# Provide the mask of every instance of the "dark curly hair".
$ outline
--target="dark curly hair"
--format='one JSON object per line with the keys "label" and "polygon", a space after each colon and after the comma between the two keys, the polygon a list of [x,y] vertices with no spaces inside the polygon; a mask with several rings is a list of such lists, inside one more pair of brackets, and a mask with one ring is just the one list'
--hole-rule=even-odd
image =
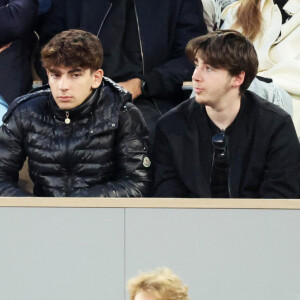
{"label": "dark curly hair", "polygon": [[47,69],[54,67],[80,67],[84,69],[89,69],[95,71],[101,68],[103,61],[103,49],[100,40],[94,35],[92,33],[76,29],[73,29],[61,32],[53,37],[43,48],[41,52],[41,58],[43,66]]}

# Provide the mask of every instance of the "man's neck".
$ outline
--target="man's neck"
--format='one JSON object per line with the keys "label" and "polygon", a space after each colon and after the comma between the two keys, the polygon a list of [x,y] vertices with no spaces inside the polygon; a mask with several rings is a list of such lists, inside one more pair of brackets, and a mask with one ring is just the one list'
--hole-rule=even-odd
{"label": "man's neck", "polygon": [[215,107],[210,106],[206,106],[206,110],[207,114],[213,123],[219,128],[223,130],[224,130],[233,122],[237,115],[240,109],[241,103],[241,96],[237,94],[234,98],[220,104],[219,106]]}

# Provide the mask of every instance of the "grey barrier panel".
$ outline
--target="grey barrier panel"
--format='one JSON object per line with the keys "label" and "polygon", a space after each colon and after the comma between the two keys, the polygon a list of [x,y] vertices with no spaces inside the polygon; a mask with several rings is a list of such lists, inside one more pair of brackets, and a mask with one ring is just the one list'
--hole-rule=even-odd
{"label": "grey barrier panel", "polygon": [[189,287],[191,300],[300,300],[300,211],[278,210],[203,209],[138,209],[126,209],[126,281],[130,278],[137,275],[139,271],[147,271],[162,266],[170,267]]}
{"label": "grey barrier panel", "polygon": [[102,299],[117,300],[129,298],[124,288],[128,279],[138,274],[139,270],[146,271],[162,266],[167,266],[180,276],[189,287],[191,300],[300,300],[300,210],[244,209],[181,209],[159,208],[44,208],[0,207],[0,300],[77,300],[81,299],[94,300]]}
{"label": "grey barrier panel", "polygon": [[0,300],[99,300],[103,299],[116,300],[124,299],[124,209],[54,208],[0,208]]}

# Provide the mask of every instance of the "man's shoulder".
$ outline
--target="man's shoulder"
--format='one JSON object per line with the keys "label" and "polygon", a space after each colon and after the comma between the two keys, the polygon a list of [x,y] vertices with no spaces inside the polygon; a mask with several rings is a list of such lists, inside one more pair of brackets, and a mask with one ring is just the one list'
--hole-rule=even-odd
{"label": "man's shoulder", "polygon": [[108,118],[115,123],[118,122],[121,112],[128,112],[131,107],[132,103],[132,97],[130,93],[112,80],[106,77],[103,77],[103,81],[99,89],[99,96],[97,101],[98,105],[94,108],[101,114],[105,114],[107,119]]}
{"label": "man's shoulder", "polygon": [[40,102],[47,99],[51,93],[50,89],[48,85],[35,89],[28,93],[19,97],[18,97],[10,104],[9,109],[9,110],[13,110],[17,107],[20,106],[33,105],[37,102]]}
{"label": "man's shoulder", "polygon": [[161,119],[176,118],[176,117],[181,118],[182,118],[189,114],[193,112],[198,105],[196,102],[194,97],[192,98],[190,98],[182,102],[167,112]]}
{"label": "man's shoulder", "polygon": [[197,113],[202,111],[204,107],[204,106],[199,104],[196,102],[194,97],[184,101],[175,107],[170,110],[159,119],[159,124],[170,124],[172,127],[173,122],[187,122],[193,117],[193,113],[197,110]]}
{"label": "man's shoulder", "polygon": [[284,118],[290,118],[290,116],[287,112],[277,105],[270,102],[264,99],[255,93],[251,91],[247,91],[245,92],[245,96],[247,103],[247,107],[251,107],[255,110],[260,111],[263,116],[266,117],[286,119]]}
{"label": "man's shoulder", "polygon": [[102,85],[104,95],[102,96],[106,96],[112,93],[116,95],[120,96],[121,99],[124,99],[125,102],[130,101],[131,101],[131,94],[126,90],[118,84],[111,79],[107,77],[103,77],[103,87]]}
{"label": "man's shoulder", "polygon": [[31,92],[21,96],[15,99],[10,105],[3,119],[4,121],[18,108],[20,109],[19,110],[23,112],[27,111],[31,112],[32,108],[38,105],[40,106],[49,96],[51,94],[50,89],[48,86],[44,86],[44,87],[34,90]]}
{"label": "man's shoulder", "polygon": [[250,92],[246,94],[246,102],[245,106],[243,110],[243,116],[240,122],[249,124],[258,135],[263,137],[266,141],[267,136],[277,135],[277,133],[284,131],[290,136],[291,135],[296,137],[296,134],[292,118],[288,113],[278,106],[265,100],[254,93]]}

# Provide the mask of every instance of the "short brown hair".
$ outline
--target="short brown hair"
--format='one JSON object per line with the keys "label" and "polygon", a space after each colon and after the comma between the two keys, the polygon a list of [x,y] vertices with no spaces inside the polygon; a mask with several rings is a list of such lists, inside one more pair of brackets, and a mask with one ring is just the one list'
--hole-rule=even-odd
{"label": "short brown hair", "polygon": [[245,73],[244,81],[240,87],[240,93],[243,93],[249,86],[257,74],[258,62],[257,54],[253,45],[248,39],[236,30],[218,30],[206,35],[200,36],[189,41],[186,47],[186,54],[191,61],[194,61],[197,54],[199,54],[202,60],[206,63],[217,69],[226,69],[231,76],[238,76],[243,70]]}
{"label": "short brown hair", "polygon": [[61,32],[52,38],[44,47],[41,52],[41,57],[43,65],[47,70],[53,67],[80,67],[84,69],[90,69],[93,71],[100,69],[103,62],[103,51],[100,39],[91,33],[82,30],[72,29],[70,30]]}
{"label": "short brown hair", "polygon": [[130,300],[134,300],[136,295],[141,292],[145,293],[152,296],[158,300],[189,300],[188,293],[188,287],[184,285],[180,279],[168,268],[159,268],[159,269],[145,273],[142,273],[136,277],[129,280],[127,287],[130,295]]}

